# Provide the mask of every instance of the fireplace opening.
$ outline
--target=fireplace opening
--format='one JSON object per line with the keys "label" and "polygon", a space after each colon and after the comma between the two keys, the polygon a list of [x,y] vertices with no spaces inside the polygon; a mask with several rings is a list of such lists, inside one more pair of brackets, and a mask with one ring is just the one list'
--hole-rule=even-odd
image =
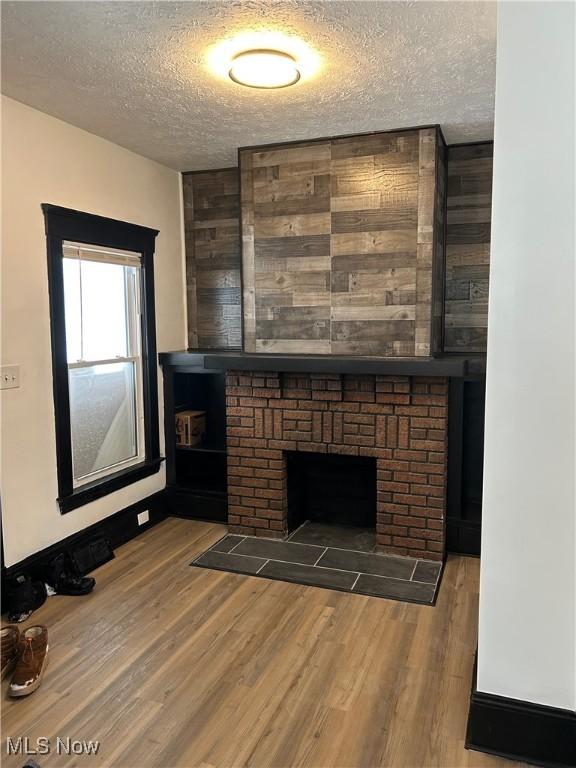
{"label": "fireplace opening", "polygon": [[296,536],[305,536],[305,540],[326,545],[371,551],[375,545],[377,487],[375,458],[304,452],[288,452],[286,456],[288,477],[288,528],[290,533],[302,529]]}

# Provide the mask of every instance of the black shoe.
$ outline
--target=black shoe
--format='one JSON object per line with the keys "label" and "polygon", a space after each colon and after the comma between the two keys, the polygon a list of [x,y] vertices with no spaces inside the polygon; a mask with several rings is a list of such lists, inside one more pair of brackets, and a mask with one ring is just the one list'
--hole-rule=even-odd
{"label": "black shoe", "polygon": [[85,595],[92,591],[96,583],[94,578],[90,577],[83,577],[79,576],[74,572],[72,564],[67,554],[63,552],[52,561],[47,569],[46,582],[54,589],[57,594],[75,596]]}
{"label": "black shoe", "polygon": [[37,581],[33,581],[30,575],[25,573],[19,573],[9,579],[7,585],[6,598],[8,609],[8,621],[12,623],[19,623],[24,621],[38,608],[45,602],[47,595],[45,585],[41,582]]}

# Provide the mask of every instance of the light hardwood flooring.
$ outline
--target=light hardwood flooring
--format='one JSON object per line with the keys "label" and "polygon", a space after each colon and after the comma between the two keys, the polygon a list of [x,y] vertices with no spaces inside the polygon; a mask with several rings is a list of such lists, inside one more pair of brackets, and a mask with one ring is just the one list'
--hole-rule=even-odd
{"label": "light hardwood flooring", "polygon": [[449,557],[435,608],[190,567],[190,561],[226,533],[223,526],[171,518],[116,551],[116,559],[98,570],[96,591],[84,598],[53,596],[28,621],[49,626],[50,662],[41,688],[25,700],[8,700],[6,681],[2,687],[2,753],[5,766],[23,766],[23,757],[6,757],[6,736],[50,737],[54,748],[56,737],[101,741],[97,756],[37,755],[40,766],[113,766],[117,768],[228,768],[235,765],[256,768],[326,768],[512,766],[509,762],[463,749],[477,627],[479,561],[469,558]]}

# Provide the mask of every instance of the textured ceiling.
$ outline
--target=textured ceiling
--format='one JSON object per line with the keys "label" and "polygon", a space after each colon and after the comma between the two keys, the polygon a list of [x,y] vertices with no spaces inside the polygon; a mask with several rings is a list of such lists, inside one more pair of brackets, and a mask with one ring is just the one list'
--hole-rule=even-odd
{"label": "textured ceiling", "polygon": [[[497,10],[494,2],[338,2],[231,0],[220,2],[2,2],[2,90],[4,94],[181,171],[235,165],[238,146],[434,123],[440,123],[449,143],[492,138]],[[285,90],[261,91],[241,87],[213,75],[207,64],[207,49],[217,42],[254,28],[282,31],[302,38],[319,52],[323,64],[317,76]]]}

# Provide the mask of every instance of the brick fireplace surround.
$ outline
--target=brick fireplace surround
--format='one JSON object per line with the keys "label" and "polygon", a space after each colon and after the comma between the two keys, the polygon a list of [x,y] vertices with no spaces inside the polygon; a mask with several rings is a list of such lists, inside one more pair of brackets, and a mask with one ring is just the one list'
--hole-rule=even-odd
{"label": "brick fireplace surround", "polygon": [[301,451],[375,457],[377,461],[377,491],[376,532],[378,548],[388,553],[437,560],[443,558],[446,493],[448,379],[438,378],[376,375],[268,373],[230,371],[226,377],[229,506],[228,519],[230,533],[280,538],[288,535],[286,451]]}

